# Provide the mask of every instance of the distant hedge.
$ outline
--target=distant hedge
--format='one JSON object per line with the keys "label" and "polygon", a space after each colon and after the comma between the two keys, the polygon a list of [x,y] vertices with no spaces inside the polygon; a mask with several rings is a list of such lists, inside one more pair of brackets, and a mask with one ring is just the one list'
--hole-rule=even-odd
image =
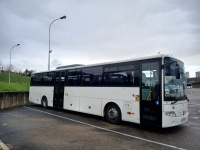
{"label": "distant hedge", "polygon": [[192,87],[195,88],[200,88],[200,82],[195,82],[197,83],[192,83]]}

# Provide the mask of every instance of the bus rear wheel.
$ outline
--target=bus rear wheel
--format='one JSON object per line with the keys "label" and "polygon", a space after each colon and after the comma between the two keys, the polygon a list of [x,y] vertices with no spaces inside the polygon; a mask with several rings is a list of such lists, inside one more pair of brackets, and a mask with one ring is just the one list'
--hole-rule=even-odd
{"label": "bus rear wheel", "polygon": [[121,121],[121,112],[119,107],[115,104],[109,104],[106,108],[105,114],[106,118],[107,121],[112,124],[119,124]]}
{"label": "bus rear wheel", "polygon": [[44,97],[42,99],[42,106],[43,108],[47,108],[48,104],[47,106],[47,99],[48,98]]}

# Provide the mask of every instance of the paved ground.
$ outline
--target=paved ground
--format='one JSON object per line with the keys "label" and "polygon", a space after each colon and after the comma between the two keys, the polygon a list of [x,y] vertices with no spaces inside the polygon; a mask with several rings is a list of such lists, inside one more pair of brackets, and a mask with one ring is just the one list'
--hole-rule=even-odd
{"label": "paved ground", "polygon": [[[120,125],[113,125],[106,122],[100,117],[69,111],[50,108],[51,109],[44,109],[37,105],[33,105],[25,107],[19,107],[0,111],[0,140],[10,149],[83,149],[129,149],[146,150],[161,149],[165,150],[172,149],[185,149],[196,150],[200,149],[200,140],[199,142],[200,134],[200,89],[189,89],[188,93],[190,101],[189,104],[189,121],[186,123],[177,127],[165,129],[150,128],[131,123],[124,122]],[[0,144],[0,150],[2,149]]]}

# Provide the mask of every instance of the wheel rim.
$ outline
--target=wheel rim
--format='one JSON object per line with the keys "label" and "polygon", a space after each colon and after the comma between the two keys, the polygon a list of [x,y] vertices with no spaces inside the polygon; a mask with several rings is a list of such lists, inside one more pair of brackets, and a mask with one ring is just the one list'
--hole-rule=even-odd
{"label": "wheel rim", "polygon": [[118,112],[116,108],[110,108],[108,112],[108,115],[110,119],[116,119],[118,116]]}

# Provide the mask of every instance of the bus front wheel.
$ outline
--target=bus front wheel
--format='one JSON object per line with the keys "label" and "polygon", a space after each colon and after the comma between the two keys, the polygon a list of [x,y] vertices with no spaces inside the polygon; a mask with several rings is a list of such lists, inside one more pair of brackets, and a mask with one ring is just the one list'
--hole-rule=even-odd
{"label": "bus front wheel", "polygon": [[119,124],[121,121],[121,112],[119,107],[115,104],[109,104],[106,108],[105,114],[106,112],[105,116],[106,114],[106,120],[110,123],[115,124]]}
{"label": "bus front wheel", "polygon": [[48,98],[44,97],[42,99],[42,106],[43,108],[47,108],[48,104],[47,106],[47,99]]}

